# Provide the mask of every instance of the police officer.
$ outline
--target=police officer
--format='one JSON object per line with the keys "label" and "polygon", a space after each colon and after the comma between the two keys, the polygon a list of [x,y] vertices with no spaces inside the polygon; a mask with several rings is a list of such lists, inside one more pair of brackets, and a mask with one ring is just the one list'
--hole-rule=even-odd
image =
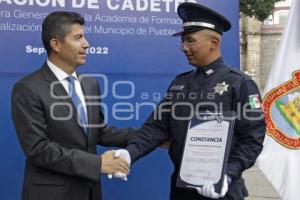
{"label": "police officer", "polygon": [[[179,75],[172,82],[164,99],[158,106],[155,112],[152,113],[142,127],[142,133],[130,143],[126,150],[121,150],[125,156],[128,150],[131,160],[135,161],[153,150],[163,142],[169,140],[170,144],[169,153],[175,169],[171,179],[171,190],[170,199],[175,200],[194,200],[219,199],[241,200],[248,195],[242,176],[243,171],[253,166],[257,157],[261,151],[265,132],[265,126],[258,88],[252,79],[238,70],[233,69],[227,66],[223,61],[220,50],[222,34],[231,28],[230,22],[224,17],[218,13],[204,6],[194,3],[182,3],[178,8],[177,12],[183,23],[183,30],[175,34],[175,36],[180,36],[182,43],[182,50],[191,65],[196,69]],[[202,187],[194,189],[184,189],[176,187],[176,180],[178,175],[188,124],[192,116],[197,112],[206,112],[204,111],[215,112],[234,111],[237,117],[235,123],[233,136],[222,191],[217,193],[212,183],[207,183]]]}

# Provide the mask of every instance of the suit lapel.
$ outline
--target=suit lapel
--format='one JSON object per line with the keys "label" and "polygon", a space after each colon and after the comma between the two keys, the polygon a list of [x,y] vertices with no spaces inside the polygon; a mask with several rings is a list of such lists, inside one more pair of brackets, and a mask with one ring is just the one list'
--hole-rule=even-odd
{"label": "suit lapel", "polygon": [[[67,92],[63,86],[52,71],[50,69],[46,63],[43,66],[43,72],[45,79],[49,82],[49,86],[51,97],[54,97],[52,98],[57,99],[63,102],[65,106],[61,106],[64,107],[69,112],[71,112],[70,109],[73,109],[72,110],[72,116],[73,120],[75,120],[77,124],[81,129],[82,130],[84,135],[85,135],[83,127],[81,127],[79,122],[78,121],[78,117],[77,110]],[[70,108],[69,104],[72,107]]]}

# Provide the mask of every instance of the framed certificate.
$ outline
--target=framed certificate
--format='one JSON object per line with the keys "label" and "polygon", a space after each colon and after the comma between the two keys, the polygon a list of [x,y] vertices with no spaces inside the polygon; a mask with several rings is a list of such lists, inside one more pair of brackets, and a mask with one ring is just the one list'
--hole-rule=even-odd
{"label": "framed certificate", "polygon": [[226,170],[231,140],[233,132],[235,117],[235,112],[230,112],[218,113],[198,113],[189,123],[185,141],[185,144],[182,156],[180,168],[177,179],[176,185],[177,187],[188,188],[201,187],[205,182],[209,181],[214,184],[216,193],[220,193],[223,185],[223,181]]}

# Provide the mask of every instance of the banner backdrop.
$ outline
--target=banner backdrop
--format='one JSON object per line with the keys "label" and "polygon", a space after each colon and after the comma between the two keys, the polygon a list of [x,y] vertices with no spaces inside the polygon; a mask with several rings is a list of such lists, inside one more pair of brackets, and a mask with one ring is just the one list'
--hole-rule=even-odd
{"label": "banner backdrop", "polygon": [[[139,127],[164,95],[166,89],[175,75],[193,69],[187,62],[180,50],[180,38],[170,36],[181,28],[181,23],[176,12],[177,6],[185,0],[0,0],[0,82],[1,90],[0,103],[1,107],[0,118],[0,151],[1,155],[0,174],[0,199],[18,200],[21,196],[24,162],[24,156],[17,139],[11,118],[10,109],[10,98],[12,86],[17,80],[40,67],[47,57],[41,41],[41,25],[44,18],[50,12],[61,10],[68,10],[77,12],[83,15],[86,21],[85,33],[90,45],[86,64],[78,70],[96,78],[101,85],[101,91],[107,120],[109,124],[120,127]],[[132,166],[131,173],[127,182],[119,180],[109,180],[103,176],[103,183],[104,199],[157,200],[163,200],[168,199],[169,189],[169,179],[173,168],[165,149],[158,149]],[[232,30],[224,34],[222,52],[226,63],[234,67],[239,67],[239,62],[238,1],[232,0],[192,0],[217,10],[227,17],[232,23]],[[99,153],[103,152],[105,148],[99,148]]]}

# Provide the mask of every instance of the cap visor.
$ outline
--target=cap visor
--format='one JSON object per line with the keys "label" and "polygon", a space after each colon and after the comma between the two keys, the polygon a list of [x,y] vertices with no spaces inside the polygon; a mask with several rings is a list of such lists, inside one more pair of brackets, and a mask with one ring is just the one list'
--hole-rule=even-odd
{"label": "cap visor", "polygon": [[184,31],[179,31],[181,32],[178,32],[172,35],[174,37],[178,37],[182,36],[182,35]]}

